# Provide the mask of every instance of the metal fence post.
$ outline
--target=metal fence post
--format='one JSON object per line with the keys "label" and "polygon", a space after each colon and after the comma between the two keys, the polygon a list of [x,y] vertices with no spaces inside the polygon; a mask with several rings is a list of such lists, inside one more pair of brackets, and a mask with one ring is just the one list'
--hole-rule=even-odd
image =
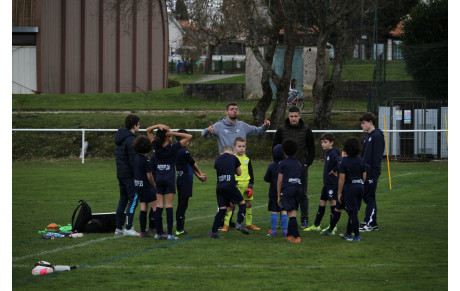
{"label": "metal fence post", "polygon": [[85,145],[85,131],[86,130],[82,129],[82,164],[84,164],[85,150],[84,143]]}

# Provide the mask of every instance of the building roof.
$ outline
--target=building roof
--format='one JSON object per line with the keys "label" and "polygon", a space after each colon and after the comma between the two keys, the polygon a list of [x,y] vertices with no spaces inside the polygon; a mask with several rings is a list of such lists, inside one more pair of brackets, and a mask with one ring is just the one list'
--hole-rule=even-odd
{"label": "building roof", "polygon": [[403,21],[399,22],[395,29],[391,30],[390,33],[391,36],[400,36],[404,33],[403,26],[403,22],[401,22]]}

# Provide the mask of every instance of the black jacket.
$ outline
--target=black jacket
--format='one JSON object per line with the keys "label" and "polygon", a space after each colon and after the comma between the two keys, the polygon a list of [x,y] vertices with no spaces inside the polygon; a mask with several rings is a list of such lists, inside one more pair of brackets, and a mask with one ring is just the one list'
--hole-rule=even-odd
{"label": "black jacket", "polygon": [[115,150],[115,154],[117,169],[117,178],[123,179],[128,178],[134,178],[133,166],[136,153],[133,149],[132,144],[136,137],[131,131],[125,128],[120,128],[116,134],[114,141],[116,145]]}
{"label": "black jacket", "polygon": [[311,165],[314,159],[315,155],[315,144],[313,134],[310,128],[306,125],[304,123],[302,119],[299,120],[299,126],[291,126],[288,117],[283,125],[276,131],[273,143],[273,147],[278,144],[282,144],[283,141],[287,139],[293,139],[297,144],[297,150],[294,156],[302,165],[306,164],[307,166]]}

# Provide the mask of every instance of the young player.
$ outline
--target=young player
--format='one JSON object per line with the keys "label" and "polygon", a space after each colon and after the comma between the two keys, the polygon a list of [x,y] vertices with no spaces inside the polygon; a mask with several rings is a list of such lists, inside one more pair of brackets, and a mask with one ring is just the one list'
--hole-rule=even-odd
{"label": "young player", "polygon": [[297,149],[297,145],[295,141],[291,139],[287,139],[283,141],[282,146],[283,151],[286,158],[279,163],[278,170],[277,192],[278,204],[282,209],[284,208],[287,212],[289,217],[288,228],[288,236],[286,239],[288,242],[299,243],[301,242],[300,234],[298,228],[296,213],[299,205],[302,192],[301,173],[302,175],[302,166],[298,160],[293,157]]}
{"label": "young player", "polygon": [[236,186],[235,175],[241,175],[241,164],[238,158],[233,154],[233,150],[231,146],[224,146],[222,149],[222,153],[216,158],[214,166],[217,174],[217,180],[216,193],[218,205],[219,208],[214,220],[212,227],[209,233],[209,238],[222,238],[218,232],[218,228],[223,224],[223,220],[228,207],[230,206],[230,202],[239,205],[239,208],[237,220],[236,229],[240,231],[244,234],[249,234],[249,230],[242,225],[246,212],[246,204],[240,192]]}
{"label": "young player", "polygon": [[[246,140],[241,137],[237,137],[234,142],[234,147],[235,155],[239,160],[241,164],[241,168],[242,172],[240,176],[236,176],[235,179],[237,183],[237,186],[240,191],[241,192],[246,203],[246,228],[254,230],[260,230],[260,228],[252,224],[252,217],[253,219],[252,210],[253,190],[254,178],[252,164],[250,159],[245,155],[246,149]],[[231,211],[229,210],[226,214],[222,231],[228,230],[231,218],[233,214],[234,205],[231,205]]]}
{"label": "young player", "polygon": [[[360,241],[358,215],[359,207],[359,203],[362,197],[364,190],[363,184],[366,179],[366,167],[364,161],[358,156],[359,152],[359,141],[355,138],[349,138],[344,142],[343,151],[343,157],[338,169],[339,174],[338,191],[338,200],[344,207],[347,212],[349,218],[348,220],[346,233],[339,235],[349,241]],[[353,231],[354,237],[350,235]]]}
{"label": "young player", "polygon": [[[173,203],[175,192],[175,168],[176,154],[180,148],[189,142],[192,137],[190,134],[172,132],[168,126],[158,124],[160,125],[154,125],[147,128],[147,135],[155,150],[155,155],[157,159],[157,174],[156,181],[157,208],[155,212],[156,234],[154,239],[160,239],[164,238],[162,222],[162,214],[164,206],[164,199],[166,195],[166,209],[167,227],[168,233],[166,238],[169,240],[175,240],[179,238],[172,234],[173,224]],[[184,138],[180,141],[172,144],[172,136],[179,136]],[[153,134],[153,130],[158,129],[156,133],[156,138]]]}
{"label": "young player", "polygon": [[[186,148],[188,145],[188,141],[183,147],[179,149],[176,155],[176,168],[177,178],[176,178],[178,197],[178,202],[176,212],[176,235],[186,234],[188,233],[184,230],[185,220],[185,213],[188,207],[189,198],[192,197],[193,183],[193,174],[195,174],[199,180],[203,182],[207,181],[207,176],[201,172],[198,166]],[[176,132],[188,134],[188,133],[185,129],[181,129]],[[176,141],[181,141],[183,137],[176,136]]]}
{"label": "young player", "polygon": [[270,218],[271,225],[271,229],[267,235],[269,237],[277,235],[276,231],[277,227],[278,214],[276,214],[281,212],[281,225],[282,231],[283,236],[287,236],[288,215],[286,211],[281,209],[277,201],[277,193],[278,171],[277,171],[279,163],[284,159],[284,153],[281,144],[277,144],[273,149],[273,156],[274,162],[269,165],[267,169],[266,173],[264,177],[264,181],[270,183],[269,192],[268,211],[272,212]]}
{"label": "young player", "polygon": [[[337,197],[337,190],[338,178],[337,169],[341,159],[339,150],[334,147],[335,136],[331,133],[325,133],[320,137],[322,149],[325,150],[325,161],[323,173],[323,183],[324,183],[321,194],[318,210],[314,224],[303,230],[306,231],[320,231],[321,227],[320,224],[325,212],[326,205],[326,201],[329,201],[330,209],[330,220],[329,227],[323,230],[324,231],[329,228],[334,216],[336,203]],[[332,234],[335,234],[336,228],[333,228]]]}
{"label": "young player", "polygon": [[358,118],[361,123],[361,128],[368,133],[367,134],[363,143],[363,150],[361,156],[366,164],[370,166],[364,186],[364,194],[363,199],[366,204],[365,217],[360,227],[360,231],[374,231],[379,230],[377,222],[377,207],[375,193],[376,195],[377,184],[381,171],[381,163],[385,146],[385,141],[383,133],[381,130],[375,127],[377,121],[375,115],[371,111],[363,114]]}
{"label": "young player", "polygon": [[151,235],[146,231],[147,217],[147,212],[149,204],[154,208],[154,202],[156,199],[155,194],[151,190],[150,184],[155,189],[155,183],[153,179],[150,162],[148,160],[146,156],[152,149],[151,144],[146,136],[138,136],[133,143],[133,147],[137,154],[136,155],[134,161],[134,184],[136,188],[136,192],[139,198],[141,210],[139,215],[140,225],[140,238],[151,237]]}

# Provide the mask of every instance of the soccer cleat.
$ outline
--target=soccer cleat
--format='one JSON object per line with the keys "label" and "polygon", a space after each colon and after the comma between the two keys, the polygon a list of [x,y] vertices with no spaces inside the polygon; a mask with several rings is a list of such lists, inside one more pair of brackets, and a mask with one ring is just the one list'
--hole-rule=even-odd
{"label": "soccer cleat", "polygon": [[304,229],[308,228],[308,221],[307,219],[303,219],[301,222],[301,228]]}
{"label": "soccer cleat", "polygon": [[252,224],[248,226],[245,227],[248,229],[256,230],[260,230],[260,228]]}
{"label": "soccer cleat", "polygon": [[361,227],[359,227],[359,232],[369,232],[373,230],[371,226],[365,225]]}
{"label": "soccer cleat", "polygon": [[188,232],[184,230],[176,230],[175,234],[176,236],[184,234],[183,235],[189,234],[188,233]]}
{"label": "soccer cleat", "polygon": [[179,238],[174,235],[169,235],[168,233],[167,240],[178,240]]}
{"label": "soccer cleat", "polygon": [[219,235],[219,233],[217,232],[213,233],[211,229],[208,234],[209,238],[216,239],[222,239],[223,237]]}
{"label": "soccer cleat", "polygon": [[353,237],[351,236],[349,237],[345,240],[350,241],[361,241],[361,240],[360,236],[355,236]]}
{"label": "soccer cleat", "polygon": [[290,242],[295,238],[291,235],[290,235],[286,237],[286,241],[289,242]]}
{"label": "soccer cleat", "polygon": [[276,231],[269,230],[269,233],[265,236],[269,237],[276,236],[277,235]]}
{"label": "soccer cleat", "polygon": [[155,234],[154,238],[155,240],[159,240],[163,239],[162,235],[156,234]]}
{"label": "soccer cleat", "polygon": [[306,228],[302,231],[308,231],[306,232],[313,231],[321,231],[321,226],[317,226],[313,225],[311,226]]}
{"label": "soccer cleat", "polygon": [[300,243],[301,242],[301,238],[299,237],[293,239],[289,242],[294,243]]}
{"label": "soccer cleat", "polygon": [[128,230],[125,229],[123,232],[123,235],[126,236],[139,236],[139,233],[134,230],[134,228],[132,228]]}
{"label": "soccer cleat", "polygon": [[282,232],[282,235],[285,237],[287,237],[287,230],[286,230]]}
{"label": "soccer cleat", "polygon": [[141,232],[139,235],[140,238],[145,238],[152,237],[152,235],[150,233],[146,232]]}
{"label": "soccer cleat", "polygon": [[123,229],[115,229],[114,235],[116,236],[123,235]]}
{"label": "soccer cleat", "polygon": [[321,235],[334,235],[335,233],[336,232],[332,233],[334,232],[328,229],[327,229],[323,231],[322,230]]}
{"label": "soccer cleat", "polygon": [[221,230],[222,231],[227,232],[225,231],[229,231],[229,226],[225,225],[224,225]]}
{"label": "soccer cleat", "polygon": [[371,223],[370,227],[371,227],[373,231],[378,231],[379,229],[378,225],[376,223],[374,224]]}
{"label": "soccer cleat", "polygon": [[250,232],[249,230],[240,224],[236,224],[236,229],[244,234],[248,235]]}
{"label": "soccer cleat", "polygon": [[344,239],[347,239],[353,236],[351,234],[343,233],[344,234],[340,234],[339,236]]}
{"label": "soccer cleat", "polygon": [[[337,232],[337,227],[334,227],[334,228],[331,233],[333,235],[335,235],[336,230]],[[329,224],[327,228],[326,226],[326,228],[322,230],[323,232],[327,230],[329,230],[330,226]]]}

